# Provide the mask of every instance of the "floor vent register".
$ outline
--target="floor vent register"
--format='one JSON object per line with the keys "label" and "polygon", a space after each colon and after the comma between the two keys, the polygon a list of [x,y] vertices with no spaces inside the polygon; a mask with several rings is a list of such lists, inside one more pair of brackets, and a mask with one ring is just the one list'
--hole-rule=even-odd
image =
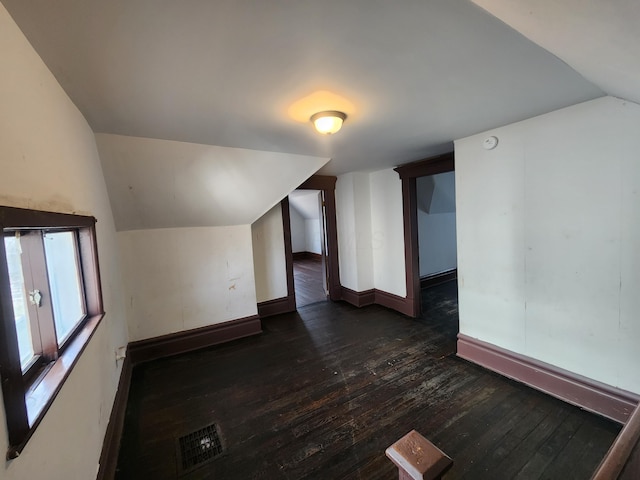
{"label": "floor vent register", "polygon": [[181,437],[177,440],[178,460],[178,469],[180,474],[186,473],[201,466],[219,456],[223,453],[223,448],[216,423],[205,427]]}

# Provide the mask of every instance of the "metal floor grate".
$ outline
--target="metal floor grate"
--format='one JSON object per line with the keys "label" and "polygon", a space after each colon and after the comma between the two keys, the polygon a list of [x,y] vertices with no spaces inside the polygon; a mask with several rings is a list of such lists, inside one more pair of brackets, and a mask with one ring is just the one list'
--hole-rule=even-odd
{"label": "metal floor grate", "polygon": [[180,473],[184,473],[193,469],[219,456],[223,453],[223,449],[222,445],[216,424],[212,424],[196,431],[183,436],[178,439],[178,451],[179,455],[178,462],[178,466]]}

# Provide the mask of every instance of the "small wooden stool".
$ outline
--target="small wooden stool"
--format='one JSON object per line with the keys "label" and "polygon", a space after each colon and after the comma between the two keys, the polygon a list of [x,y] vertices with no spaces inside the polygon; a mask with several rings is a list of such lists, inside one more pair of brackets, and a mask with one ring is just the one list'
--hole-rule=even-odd
{"label": "small wooden stool", "polygon": [[415,430],[413,430],[385,450],[387,457],[399,468],[399,480],[439,480],[446,471],[452,466],[453,462],[449,457]]}

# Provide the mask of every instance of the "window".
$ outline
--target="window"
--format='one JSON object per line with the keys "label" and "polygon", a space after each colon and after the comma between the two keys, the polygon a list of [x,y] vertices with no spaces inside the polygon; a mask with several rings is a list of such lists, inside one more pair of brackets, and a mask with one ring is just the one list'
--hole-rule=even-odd
{"label": "window", "polygon": [[0,207],[0,224],[4,238],[0,245],[0,367],[10,446],[7,458],[15,458],[24,446],[53,400],[103,315],[95,237],[95,219],[91,217]]}

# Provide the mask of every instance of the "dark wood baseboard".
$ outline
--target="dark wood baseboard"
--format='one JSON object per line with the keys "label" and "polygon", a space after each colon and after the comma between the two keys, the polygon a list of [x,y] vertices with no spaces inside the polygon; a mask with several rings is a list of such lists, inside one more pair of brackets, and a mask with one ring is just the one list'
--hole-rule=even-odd
{"label": "dark wood baseboard", "polygon": [[438,273],[420,278],[420,283],[421,289],[430,287],[434,286],[453,280],[457,278],[457,269],[453,269],[448,271]]}
{"label": "dark wood baseboard", "polygon": [[263,302],[257,304],[259,318],[263,318],[284,313],[296,312],[296,305],[295,294]]}
{"label": "dark wood baseboard", "polygon": [[537,389],[562,400],[603,416],[624,424],[638,404],[640,396],[584,377],[543,362],[524,356],[458,333],[457,356]]}
{"label": "dark wood baseboard", "polygon": [[122,435],[132,372],[132,365],[127,351],[122,367],[116,394],[104,438],[100,459],[97,480],[112,480],[115,476],[120,443]]}
{"label": "dark wood baseboard", "polygon": [[306,259],[315,260],[320,260],[322,259],[322,255],[317,253],[304,251],[306,252],[294,252],[293,255],[293,259],[296,260],[302,260]]}
{"label": "dark wood baseboard", "polygon": [[361,292],[357,292],[345,287],[341,287],[341,299],[357,307],[361,307],[376,304],[386,307],[404,314],[408,316],[412,316],[411,302],[405,298],[386,292],[376,289],[372,289]]}
{"label": "dark wood baseboard", "polygon": [[367,290],[362,292],[358,292],[350,289],[343,286],[341,288],[342,300],[343,300],[357,307],[361,307],[371,305],[375,303],[375,290],[373,289]]}
{"label": "dark wood baseboard", "polygon": [[194,329],[129,343],[129,356],[133,365],[206,347],[262,333],[260,318],[257,314],[253,316]]}
{"label": "dark wood baseboard", "polygon": [[413,301],[407,298],[398,296],[393,294],[376,289],[375,292],[375,303],[381,305],[399,312],[410,317],[415,318],[416,316],[413,310]]}

